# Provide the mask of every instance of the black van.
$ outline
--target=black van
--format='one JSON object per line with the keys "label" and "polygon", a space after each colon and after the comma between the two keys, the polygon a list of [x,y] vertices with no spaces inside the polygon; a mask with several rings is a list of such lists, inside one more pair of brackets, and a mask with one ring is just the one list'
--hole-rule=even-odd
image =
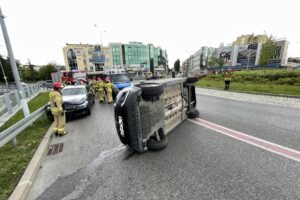
{"label": "black van", "polygon": [[196,104],[195,83],[199,79],[196,77],[189,77],[187,78],[174,78],[153,80],[145,81],[137,85],[121,90],[117,96],[117,97],[114,109],[117,133],[122,143],[136,151],[143,152],[148,150],[160,150],[167,146],[167,134],[169,133],[186,119],[189,117],[192,118],[198,117],[199,113],[196,109]]}

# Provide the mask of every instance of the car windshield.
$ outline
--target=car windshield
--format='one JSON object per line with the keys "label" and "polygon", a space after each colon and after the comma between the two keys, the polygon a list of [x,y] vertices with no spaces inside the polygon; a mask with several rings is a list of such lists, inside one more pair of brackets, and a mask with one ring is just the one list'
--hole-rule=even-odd
{"label": "car windshield", "polygon": [[62,94],[63,96],[78,95],[85,95],[86,93],[86,89],[84,88],[66,88],[62,90]]}
{"label": "car windshield", "polygon": [[112,82],[130,82],[130,80],[128,76],[124,74],[112,74],[114,75],[110,75],[110,80],[111,78]]}

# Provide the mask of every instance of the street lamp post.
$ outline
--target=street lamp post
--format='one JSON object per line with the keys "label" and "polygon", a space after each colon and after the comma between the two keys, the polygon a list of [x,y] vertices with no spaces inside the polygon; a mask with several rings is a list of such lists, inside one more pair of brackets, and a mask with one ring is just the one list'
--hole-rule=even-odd
{"label": "street lamp post", "polygon": [[16,62],[13,53],[7,30],[6,27],[4,19],[4,15],[2,13],[1,6],[0,8],[0,21],[3,34],[3,35],[7,49],[8,54],[12,70],[13,74],[16,84],[18,92],[20,96],[20,101],[23,112],[25,117],[29,115],[30,114],[24,91],[20,81],[19,71],[18,73]]}
{"label": "street lamp post", "polygon": [[[100,37],[101,41],[101,46],[103,46],[102,37],[103,39],[102,34],[102,33],[107,31],[100,29],[99,29],[100,31],[100,35],[101,39]],[[98,28],[98,25],[95,24],[94,26],[97,28]]]}

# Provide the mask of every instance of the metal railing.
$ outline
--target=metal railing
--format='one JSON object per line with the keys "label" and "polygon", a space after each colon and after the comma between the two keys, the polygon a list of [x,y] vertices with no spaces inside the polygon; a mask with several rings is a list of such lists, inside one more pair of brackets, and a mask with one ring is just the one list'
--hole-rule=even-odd
{"label": "metal railing", "polygon": [[12,126],[0,133],[0,148],[7,143],[12,140],[13,141],[13,145],[15,146],[17,145],[16,136],[20,133],[30,125],[44,114],[46,110],[46,106],[48,105],[44,105],[44,106],[32,113],[31,114],[20,121],[16,123]]}
{"label": "metal railing", "polygon": [[[8,87],[10,88],[5,87],[1,86],[3,87],[0,87],[0,94],[4,94],[0,96],[0,126],[6,121],[7,121],[10,116],[21,108],[20,105],[20,98],[17,90],[13,87]],[[40,87],[42,86],[38,83],[34,84],[30,85],[24,86],[24,90],[27,101],[31,99],[38,94],[43,91],[49,90],[47,89],[49,88]]]}

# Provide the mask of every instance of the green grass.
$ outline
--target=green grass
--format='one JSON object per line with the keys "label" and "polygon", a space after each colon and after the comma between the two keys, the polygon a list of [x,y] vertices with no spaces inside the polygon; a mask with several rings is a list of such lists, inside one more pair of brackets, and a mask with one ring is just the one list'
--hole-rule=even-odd
{"label": "green grass", "polygon": [[[46,114],[34,123],[17,136],[18,143],[17,147],[13,147],[10,142],[8,143],[0,149],[0,200],[7,199],[12,192],[22,176],[31,159],[39,145],[46,132],[52,123],[47,119]],[[31,112],[35,111],[48,102],[48,93],[42,93],[30,101],[28,105]],[[1,131],[12,125],[23,118],[22,110],[17,113],[7,122],[0,128]]]}
{"label": "green grass", "polygon": [[[258,83],[248,82],[242,82],[244,83],[238,82],[231,82],[230,85],[230,90],[233,91],[255,92],[262,93],[278,94],[289,95],[295,95],[300,96],[300,86],[288,85],[283,85],[273,84],[269,82],[265,84],[261,83],[257,84]],[[222,80],[210,80],[202,79],[196,83],[197,86],[202,87],[224,89],[224,81]]]}

